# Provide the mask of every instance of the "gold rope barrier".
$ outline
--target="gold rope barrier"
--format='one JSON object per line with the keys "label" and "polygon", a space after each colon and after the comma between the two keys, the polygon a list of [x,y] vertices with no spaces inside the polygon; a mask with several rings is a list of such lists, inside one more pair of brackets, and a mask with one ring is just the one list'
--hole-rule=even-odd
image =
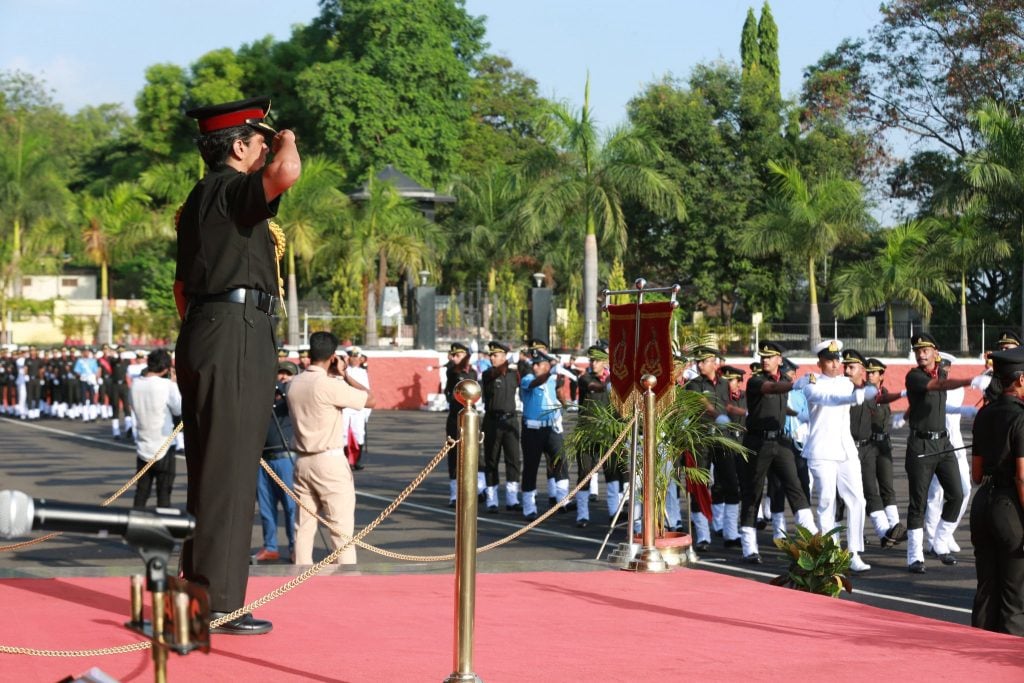
{"label": "gold rope barrier", "polygon": [[[614,442],[590,471],[577,486],[567,493],[565,497],[536,519],[512,534],[489,544],[477,548],[477,554],[492,550],[520,537],[546,520],[557,510],[574,497],[604,465],[622,442],[638,417],[635,413],[632,418]],[[440,555],[416,555],[393,552],[356,539],[350,539],[359,547],[382,556],[398,560],[416,562],[439,562],[455,560],[455,553]],[[350,537],[343,533],[332,524],[301,503],[291,490],[278,476],[265,461],[260,461],[264,470],[291,499],[307,513],[314,517],[321,523],[340,535],[348,541]]]}
{"label": "gold rope barrier", "polygon": [[[182,429],[184,423],[179,423],[156,452],[153,459],[148,462],[118,490],[104,501],[100,506],[108,506],[138,482],[141,477],[164,455]],[[0,552],[7,551],[12,551],[36,545],[61,535],[64,532],[52,532],[28,541],[5,545],[0,545]]]}

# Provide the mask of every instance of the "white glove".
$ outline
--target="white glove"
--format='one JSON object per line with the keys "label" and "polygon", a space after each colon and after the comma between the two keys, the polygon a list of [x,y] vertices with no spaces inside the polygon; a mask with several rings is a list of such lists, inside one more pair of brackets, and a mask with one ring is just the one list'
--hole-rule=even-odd
{"label": "white glove", "polygon": [[972,419],[977,415],[978,411],[977,407],[968,405],[969,406],[960,406],[959,412],[962,417],[966,417]]}
{"label": "white glove", "polygon": [[687,381],[694,379],[699,376],[699,372],[695,366],[691,366],[686,369],[683,374],[683,379]]}
{"label": "white glove", "polygon": [[856,405],[862,405],[866,397],[866,388],[861,387],[855,389],[853,393],[854,398]]}
{"label": "white glove", "polygon": [[906,398],[907,396],[907,392],[904,388],[899,394],[901,398]]}
{"label": "white glove", "polygon": [[898,413],[894,413],[892,416],[892,429],[899,429],[906,425],[905,413],[902,412]]}
{"label": "white glove", "polygon": [[731,421],[727,414],[724,413],[717,416],[714,421],[717,424],[722,425],[729,424]]}
{"label": "white glove", "polygon": [[970,383],[970,386],[974,389],[981,391],[985,391],[991,382],[992,376],[988,374],[982,374],[973,378]]}
{"label": "white glove", "polygon": [[865,394],[864,398],[869,401],[875,399],[878,393],[878,390],[876,386],[869,384],[864,387]]}

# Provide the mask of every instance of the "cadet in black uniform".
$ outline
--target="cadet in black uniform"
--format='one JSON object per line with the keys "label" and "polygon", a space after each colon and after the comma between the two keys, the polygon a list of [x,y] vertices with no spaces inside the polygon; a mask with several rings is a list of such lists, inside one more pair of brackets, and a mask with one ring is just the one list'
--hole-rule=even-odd
{"label": "cadet in black uniform", "polygon": [[522,467],[520,420],[516,407],[516,395],[519,383],[519,374],[517,368],[511,367],[507,357],[511,347],[497,341],[487,343],[491,366],[482,375],[482,396],[485,408],[482,424],[484,447],[485,501],[487,512],[498,513],[499,462],[504,458],[505,466],[505,498],[506,510],[511,511],[521,509],[518,498]]}
{"label": "cadet in black uniform", "polygon": [[[448,403],[448,413],[446,423],[446,436],[455,440],[460,439],[458,417],[464,406],[455,398],[455,388],[459,382],[468,379],[476,380],[476,375],[470,366],[469,351],[467,346],[459,342],[452,342],[448,354],[448,360],[445,366],[446,374],[446,381],[444,393]],[[458,447],[450,449],[447,455],[447,462],[449,478],[449,507],[456,507],[458,452]]]}
{"label": "cadet in black uniform", "polygon": [[[183,321],[176,348],[176,370],[181,391],[188,477],[187,510],[197,518],[195,537],[183,545],[182,565],[185,578],[208,586],[212,614],[216,619],[243,606],[248,576],[249,553],[259,462],[273,404],[276,360],[273,316],[279,306],[278,252],[283,252],[283,236],[267,222],[278,210],[280,195],[299,178],[301,163],[292,131],[277,132],[262,122],[270,107],[266,97],[189,110],[188,115],[198,120],[200,134],[197,143],[209,172],[197,183],[179,213],[175,296]],[[269,632],[271,624],[246,614],[213,630],[217,633],[250,634]],[[275,156],[266,164],[268,145]]]}
{"label": "cadet in black uniform", "polygon": [[[728,381],[721,381],[718,372],[719,361],[723,359],[714,348],[699,346],[690,354],[698,373],[696,377],[685,384],[684,389],[702,394],[706,403],[706,410],[702,418],[706,423],[715,422],[728,425],[729,418],[725,411],[725,407],[729,399]],[[696,550],[703,552],[710,547],[711,537],[710,521],[701,510],[696,496],[691,496],[689,513],[694,532],[694,542]],[[703,468],[710,469],[712,463],[722,460],[721,448],[714,448],[707,452],[693,453],[697,466]]]}
{"label": "cadet in black uniform", "polygon": [[[590,365],[579,377],[577,383],[579,414],[579,419],[583,420],[595,415],[600,406],[609,406],[607,361],[608,351],[606,343],[598,343],[588,348],[587,353]],[[622,458],[610,457],[603,468],[605,474],[607,495],[609,502],[609,515],[613,517],[618,505],[618,497],[621,492],[621,482],[625,480],[628,466]],[[578,484],[586,480],[586,475],[597,463],[604,454],[600,446],[592,449],[578,453]],[[588,526],[590,521],[589,503],[590,496],[588,487],[584,487],[576,493],[577,527],[584,528]]]}
{"label": "cadet in black uniform", "polygon": [[[918,365],[908,372],[905,382],[908,402],[907,421],[910,432],[908,436],[905,468],[908,476],[909,500],[906,526],[908,530],[907,559],[908,570],[913,573],[926,573],[923,550],[923,523],[929,485],[935,475],[946,494],[937,535],[945,535],[946,529],[943,525],[955,526],[963,499],[959,469],[945,427],[946,391],[970,385],[983,390],[982,377],[971,379],[950,379],[940,366],[937,344],[930,334],[924,332],[911,336],[911,345]],[[950,554],[940,557],[944,564],[956,564],[956,558]]]}
{"label": "cadet in black uniform", "polygon": [[[868,416],[870,427],[865,445],[860,447],[868,516],[873,516],[876,510],[881,510],[888,528],[893,531],[880,541],[882,548],[889,547],[906,539],[906,526],[900,522],[893,479],[893,460],[890,433],[892,425],[890,403],[900,398],[900,392],[889,392],[884,385],[884,374],[887,366],[876,358],[867,358],[865,365],[867,381],[878,389],[878,393],[874,401],[865,401],[862,405]],[[853,409],[860,406],[851,406],[851,420],[853,417]],[[874,469],[870,475],[869,468]]]}
{"label": "cadet in black uniform", "polygon": [[982,486],[975,495],[970,515],[971,537],[975,550],[977,580],[978,584],[972,612],[972,626],[1024,637],[1024,348],[992,353],[994,372],[1005,392],[978,413],[973,426],[972,480]]}
{"label": "cadet in black uniform", "polygon": [[778,477],[796,517],[797,524],[813,532],[817,531],[809,504],[800,482],[795,461],[795,452],[784,432],[788,392],[792,390],[793,384],[782,380],[779,371],[784,350],[779,344],[769,341],[762,342],[758,352],[761,358],[761,371],[751,377],[747,384],[747,403],[749,412],[746,421],[746,433],[743,444],[751,453],[741,483],[740,535],[744,561],[754,564],[761,564],[755,529],[756,516],[768,471],[773,470]]}
{"label": "cadet in black uniform", "polygon": [[[1021,346],[1021,340],[1018,334],[1012,330],[1008,329],[1003,329],[996,341],[996,351],[1002,351],[1012,349]],[[984,393],[984,402],[988,403],[993,401],[1001,395],[1002,391],[1001,385],[998,377],[993,376],[991,383]],[[987,360],[991,363],[990,354]]]}
{"label": "cadet in black uniform", "polygon": [[[725,548],[737,548],[741,545],[739,537],[739,512],[741,499],[739,471],[744,461],[739,453],[725,449],[721,449],[716,452],[716,457],[713,463],[714,471],[714,481],[711,488],[713,516],[712,523],[712,531],[723,537]],[[728,399],[725,405],[725,411],[729,418],[729,423],[724,426],[722,434],[739,443],[742,439],[742,427],[747,411],[746,396],[740,386],[746,372],[732,366],[723,366],[718,370],[721,381],[726,384],[728,391]]]}

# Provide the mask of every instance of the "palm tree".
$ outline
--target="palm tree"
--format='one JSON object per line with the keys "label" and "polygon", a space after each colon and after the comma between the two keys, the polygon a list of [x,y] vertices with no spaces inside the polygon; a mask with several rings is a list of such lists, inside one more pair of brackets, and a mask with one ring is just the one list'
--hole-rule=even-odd
{"label": "palm tree", "polygon": [[81,233],[86,254],[100,269],[101,279],[101,314],[98,338],[99,344],[112,342],[111,316],[109,290],[109,265],[122,254],[128,253],[141,242],[156,236],[160,231],[167,235],[168,229],[161,230],[148,209],[149,198],[137,184],[124,182],[117,185],[98,198],[87,194],[83,199],[80,210],[83,222],[87,225]]}
{"label": "palm tree", "polygon": [[903,300],[925,317],[930,317],[932,308],[927,294],[933,292],[949,302],[954,297],[946,281],[943,268],[925,256],[928,249],[933,220],[907,222],[886,231],[884,244],[873,258],[855,263],[838,274],[834,281],[836,310],[838,315],[845,318],[868,313],[884,306],[886,318],[886,354],[895,354],[898,350],[894,332],[893,303]]}
{"label": "palm tree", "polygon": [[754,257],[777,255],[794,258],[805,264],[809,291],[809,347],[814,348],[820,341],[820,319],[818,305],[816,265],[825,260],[838,244],[862,240],[870,220],[863,197],[863,189],[859,183],[830,173],[814,184],[807,181],[795,163],[770,161],[767,166],[776,179],[776,192],[767,202],[766,212],[740,232],[738,241],[740,250]]}
{"label": "palm tree", "polygon": [[[1009,212],[1012,225],[1019,229],[1020,239],[1024,245],[1024,121],[1000,105],[988,104],[973,115],[984,145],[966,158],[967,178],[969,184],[985,193],[989,198]],[[1022,262],[1021,280],[1021,321],[1024,328],[1024,262]]]}
{"label": "palm tree", "polygon": [[975,196],[967,202],[962,212],[950,214],[941,224],[939,237],[931,252],[931,257],[944,266],[948,272],[957,274],[960,285],[960,352],[966,354],[970,352],[967,330],[967,275],[978,268],[996,263],[1010,256],[1013,251],[1006,240],[991,233],[983,223],[984,202]]}
{"label": "palm tree", "polygon": [[288,344],[299,345],[299,318],[296,267],[296,259],[301,259],[308,266],[323,242],[323,227],[334,217],[344,212],[349,204],[348,197],[339,189],[345,174],[339,165],[320,155],[303,160],[302,175],[292,188],[283,195],[278,220],[287,238],[287,280]]}
{"label": "palm tree", "polygon": [[589,74],[585,86],[583,109],[576,113],[563,105],[553,105],[551,112],[551,130],[545,132],[555,146],[538,149],[519,168],[526,194],[515,220],[525,237],[537,238],[548,230],[576,224],[582,226],[584,234],[583,265],[583,292],[584,314],[583,346],[588,347],[597,339],[598,232],[604,244],[620,254],[626,248],[627,226],[623,208],[623,201],[631,200],[661,217],[683,220],[685,216],[684,202],[678,185],[656,168],[664,154],[643,129],[636,127],[621,127],[613,131],[602,146],[589,105]]}
{"label": "palm tree", "polygon": [[388,280],[389,269],[394,265],[399,271],[416,272],[425,268],[436,270],[438,256],[444,253],[445,241],[443,233],[437,224],[429,220],[409,202],[401,197],[391,184],[378,181],[371,168],[367,185],[368,199],[352,204],[342,217],[341,234],[345,239],[333,241],[316,255],[316,259],[330,262],[341,257],[357,263],[362,274],[362,285],[366,303],[366,323],[364,344],[371,347],[378,345],[377,324],[377,304]]}

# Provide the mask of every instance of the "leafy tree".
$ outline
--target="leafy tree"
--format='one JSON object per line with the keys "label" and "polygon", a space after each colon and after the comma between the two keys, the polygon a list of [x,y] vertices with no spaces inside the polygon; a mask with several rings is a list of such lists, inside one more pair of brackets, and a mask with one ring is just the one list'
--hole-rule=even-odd
{"label": "leafy tree", "polygon": [[66,216],[71,200],[66,184],[70,170],[54,147],[61,139],[60,128],[67,125],[67,119],[53,103],[43,83],[34,77],[18,72],[0,72],[0,204],[0,256],[3,260],[0,281],[0,337],[7,338],[8,290],[12,291],[15,298],[21,297],[21,275],[25,266],[37,264],[57,246],[60,236],[53,231]]}
{"label": "leafy tree", "polygon": [[945,279],[945,270],[933,259],[928,257],[928,247],[934,225],[931,221],[910,221],[885,231],[883,247],[870,259],[852,264],[835,278],[834,299],[838,316],[847,317],[868,313],[883,306],[885,312],[887,337],[885,351],[894,355],[898,350],[894,332],[893,304],[898,301],[906,302],[926,318],[930,317],[932,308],[928,295],[933,292],[945,300],[952,300],[953,295]]}
{"label": "leafy tree", "polygon": [[350,179],[363,177],[368,168],[393,164],[411,176],[429,179],[434,187],[443,183],[456,167],[459,146],[469,114],[470,67],[483,48],[484,21],[467,15],[462,0],[426,0],[414,3],[393,0],[324,0],[311,33],[323,36],[326,58],[300,74],[296,82],[297,95],[321,132],[322,152],[338,159],[350,173]]}
{"label": "leafy tree", "polygon": [[137,112],[135,123],[140,133],[140,145],[156,160],[171,160],[185,153],[190,147],[193,134],[193,123],[182,115],[181,108],[187,97],[188,87],[187,74],[182,67],[171,64],[156,64],[145,69],[145,84],[134,100]]}
{"label": "leafy tree", "polygon": [[758,27],[757,18],[753,9],[749,7],[741,33],[740,52],[742,70],[745,73],[756,67],[761,62],[760,51],[760,47],[758,39]]}
{"label": "leafy tree", "polygon": [[611,248],[613,257],[625,248],[627,231],[623,205],[625,201],[632,201],[662,217],[679,220],[685,217],[684,203],[678,187],[656,167],[664,155],[646,132],[638,127],[623,127],[615,130],[601,143],[590,111],[588,75],[582,110],[575,112],[562,105],[556,105],[551,112],[551,139],[556,147],[538,150],[520,166],[525,195],[517,221],[529,235],[539,236],[548,225],[566,229],[573,225],[582,226],[584,235],[583,266],[584,348],[594,343],[597,332],[598,234],[600,228],[602,244]]}
{"label": "leafy tree", "polygon": [[792,258],[805,264],[810,308],[809,325],[809,344],[812,349],[820,340],[820,320],[818,305],[816,268],[839,244],[863,239],[865,227],[870,223],[860,184],[831,174],[819,179],[807,179],[795,164],[772,162],[767,165],[776,178],[775,193],[768,202],[766,212],[739,233],[739,243],[742,251],[755,256],[779,255],[784,259]]}
{"label": "leafy tree", "polygon": [[757,62],[765,76],[772,85],[777,95],[781,100],[781,86],[780,82],[781,74],[778,52],[779,47],[778,28],[775,22],[767,0],[763,4],[757,27],[758,57]]}

